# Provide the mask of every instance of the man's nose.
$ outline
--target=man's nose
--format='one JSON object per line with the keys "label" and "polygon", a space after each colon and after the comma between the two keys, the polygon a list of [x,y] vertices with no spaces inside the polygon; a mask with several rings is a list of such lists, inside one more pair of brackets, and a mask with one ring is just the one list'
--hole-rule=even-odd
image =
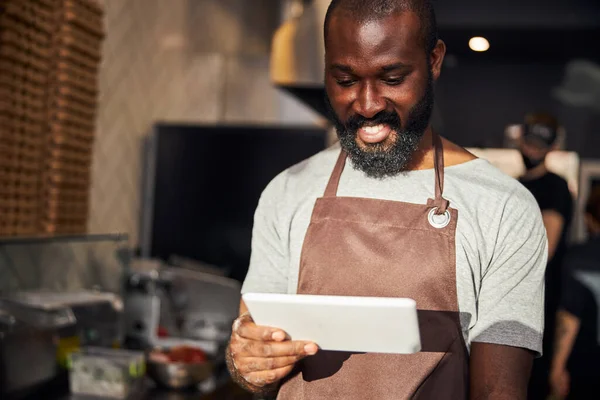
{"label": "man's nose", "polygon": [[371,83],[366,82],[362,86],[354,103],[353,111],[358,114],[368,119],[372,118],[386,108],[386,102],[384,98],[380,96],[375,85]]}

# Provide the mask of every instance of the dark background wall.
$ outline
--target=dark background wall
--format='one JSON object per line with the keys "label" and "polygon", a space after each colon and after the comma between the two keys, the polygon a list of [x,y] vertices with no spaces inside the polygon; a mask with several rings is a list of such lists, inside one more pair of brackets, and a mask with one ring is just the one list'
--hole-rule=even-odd
{"label": "dark background wall", "polygon": [[503,135],[507,125],[521,122],[525,113],[536,110],[545,110],[556,113],[559,107],[550,95],[551,88],[559,84],[562,76],[563,64],[489,64],[473,62],[459,63],[454,67],[446,66],[436,88],[436,99],[441,119],[441,128],[446,136],[466,146],[489,147],[502,147]]}
{"label": "dark background wall", "polygon": [[[566,105],[558,100],[553,92],[565,83],[567,76],[567,66],[575,60],[588,60],[600,66],[600,50],[596,38],[600,37],[600,0],[546,0],[541,8],[535,0],[434,0],[441,37],[447,44],[447,61],[436,89],[437,113],[436,120],[446,135],[464,146],[502,147],[505,127],[510,124],[520,123],[527,112],[544,111],[555,113],[567,130],[566,145],[568,150],[577,151],[583,158],[600,158],[600,112]],[[468,41],[471,36],[484,36],[490,41],[490,50],[484,53],[475,53],[468,48]],[[579,85],[588,85],[582,81]]]}
{"label": "dark background wall", "polygon": [[587,109],[569,107],[556,100],[552,93],[555,88],[559,87],[564,75],[565,63],[480,63],[473,61],[459,62],[454,66],[446,66],[436,88],[436,98],[439,115],[437,119],[440,130],[448,137],[464,146],[487,147],[502,147],[505,129],[508,125],[521,123],[525,114],[534,111],[543,111],[552,113],[558,117],[567,130],[566,149],[579,152],[585,158],[600,158],[600,114]]}
{"label": "dark background wall", "polygon": [[553,29],[559,29],[569,27],[600,27],[600,2],[596,0],[545,0],[541,2],[534,0],[433,0],[440,26],[484,26],[517,27],[521,26],[530,27],[549,27]]}

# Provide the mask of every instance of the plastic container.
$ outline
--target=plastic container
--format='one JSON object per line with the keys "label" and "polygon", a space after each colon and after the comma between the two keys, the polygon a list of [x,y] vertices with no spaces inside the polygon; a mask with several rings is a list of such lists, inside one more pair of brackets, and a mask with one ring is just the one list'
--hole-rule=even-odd
{"label": "plastic container", "polygon": [[70,389],[73,394],[92,396],[99,396],[109,398],[124,399],[143,389],[143,382],[146,370],[145,357],[143,353],[117,349],[110,349],[87,347],[80,351],[72,353],[70,359]]}

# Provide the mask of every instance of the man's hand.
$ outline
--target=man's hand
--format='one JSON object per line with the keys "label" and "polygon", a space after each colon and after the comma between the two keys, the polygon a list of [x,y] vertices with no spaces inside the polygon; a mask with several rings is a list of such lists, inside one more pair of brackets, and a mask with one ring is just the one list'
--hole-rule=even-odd
{"label": "man's hand", "polygon": [[300,341],[290,341],[286,333],[279,329],[259,326],[255,324],[249,314],[245,312],[234,322],[231,340],[229,347],[229,355],[234,372],[252,386],[249,387],[242,382],[238,382],[250,390],[256,392],[278,382],[289,374],[293,370],[295,363],[307,356],[316,354],[318,347],[315,343]]}

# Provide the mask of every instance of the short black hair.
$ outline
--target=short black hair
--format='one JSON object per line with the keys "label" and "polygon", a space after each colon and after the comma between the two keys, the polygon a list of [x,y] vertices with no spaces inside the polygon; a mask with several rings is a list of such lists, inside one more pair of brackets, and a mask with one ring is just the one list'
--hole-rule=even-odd
{"label": "short black hair", "polygon": [[438,40],[438,31],[436,18],[434,9],[430,0],[332,0],[327,11],[324,26],[324,36],[326,42],[328,35],[328,28],[331,18],[336,11],[342,11],[348,15],[360,21],[366,22],[381,19],[396,14],[404,12],[414,12],[419,18],[421,22],[421,34],[422,44],[428,55],[432,52],[436,45]]}

